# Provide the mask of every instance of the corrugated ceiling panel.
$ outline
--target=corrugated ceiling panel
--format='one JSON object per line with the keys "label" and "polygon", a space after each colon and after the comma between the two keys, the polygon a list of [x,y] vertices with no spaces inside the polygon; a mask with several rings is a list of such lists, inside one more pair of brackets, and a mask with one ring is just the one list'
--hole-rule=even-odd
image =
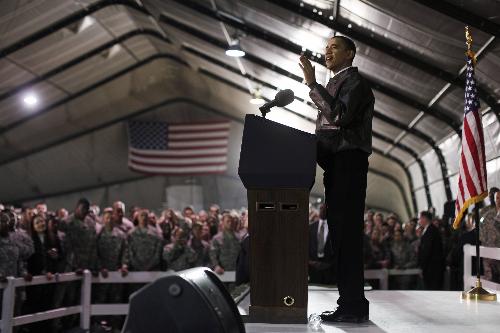
{"label": "corrugated ceiling panel", "polygon": [[497,120],[494,114],[491,112],[484,116],[482,122],[483,123],[484,135],[486,149],[485,154],[487,160],[500,156],[500,124]]}
{"label": "corrugated ceiling panel", "polygon": [[450,175],[458,172],[458,166],[459,166],[458,162],[461,150],[461,141],[459,137],[455,134],[450,137],[443,142],[439,146],[442,152],[446,162],[447,163],[448,173]]}
{"label": "corrugated ceiling panel", "polygon": [[475,72],[475,76],[478,82],[483,88],[495,95],[497,99],[500,99],[500,75],[496,74],[500,72],[500,45],[497,40],[493,41],[495,46],[481,57],[477,64]]}
{"label": "corrugated ceiling panel", "polygon": [[378,139],[374,137],[372,139],[372,143],[373,147],[374,147],[383,151],[385,151],[390,145],[384,141]]}
{"label": "corrugated ceiling panel", "polygon": [[61,30],[51,34],[44,38],[16,52],[8,57],[39,74],[42,74],[47,72],[105,43],[111,39],[110,35],[98,24],[94,23],[85,29],[77,33]]}
{"label": "corrugated ceiling panel", "polygon": [[[41,82],[31,87],[23,93],[12,96],[0,102],[0,122],[3,126],[7,126],[13,122],[20,119],[41,109],[66,96],[66,94],[52,85],[44,82]],[[23,100],[26,94],[33,94],[38,100],[37,104],[33,106],[29,106],[24,103]]]}
{"label": "corrugated ceiling panel", "polygon": [[390,125],[383,121],[378,119],[379,118],[374,117],[372,122],[372,126],[373,130],[380,134],[385,136],[393,140],[400,134],[401,130]]}
{"label": "corrugated ceiling panel", "polygon": [[[2,37],[0,41],[0,47],[5,47],[14,43],[36,32],[42,28],[49,26],[55,22],[83,8],[78,2],[63,0],[38,0],[34,1],[25,1],[22,5],[20,1],[2,1],[2,10],[0,16],[0,30]],[[85,3],[91,3],[96,1],[85,1]]]}
{"label": "corrugated ceiling panel", "polygon": [[[438,141],[448,134],[454,131],[449,125],[434,118],[429,116],[423,116],[420,120],[414,127],[424,133],[431,137],[434,141]],[[457,119],[457,123],[461,121]]]}
{"label": "corrugated ceiling panel", "polygon": [[419,138],[414,135],[412,135],[408,134],[402,138],[400,142],[408,146],[414,150],[417,154],[420,154],[429,149],[431,147],[426,142]]}
{"label": "corrugated ceiling panel", "polygon": [[84,88],[89,86],[98,81],[109,76],[136,62],[125,50],[119,49],[116,54],[110,56],[104,55],[97,55],[64,72],[53,77],[51,81],[63,86],[68,90],[74,93]]}
{"label": "corrugated ceiling panel", "polygon": [[408,124],[418,115],[419,111],[405,104],[401,103],[387,95],[380,93],[376,90],[373,91],[375,98],[375,109],[384,114],[398,121],[403,123]]}
{"label": "corrugated ceiling panel", "polygon": [[415,195],[417,203],[418,211],[428,210],[428,205],[426,197],[425,191],[422,187],[422,189],[415,191]]}
{"label": "corrugated ceiling panel", "polygon": [[441,180],[430,185],[429,187],[431,195],[433,207],[435,207],[437,216],[442,216],[444,211],[444,204],[445,204],[447,200],[443,181]]}
{"label": "corrugated ceiling panel", "polygon": [[[464,50],[464,35],[463,24],[424,6],[412,1],[401,0],[397,1],[391,0],[364,1],[350,0],[341,0],[339,13],[346,23],[352,22],[355,29],[363,31],[367,35],[373,34],[383,40],[389,41],[395,45],[400,45],[409,52],[419,56],[424,60],[453,73],[460,68]],[[479,32],[475,36],[478,42],[485,42],[487,38],[486,34]]]}
{"label": "corrugated ceiling panel", "polygon": [[391,150],[390,154],[399,159],[407,166],[411,163],[413,163],[414,159],[410,154],[403,150],[396,147],[395,147]]}
{"label": "corrugated ceiling panel", "polygon": [[433,151],[429,151],[421,158],[427,170],[427,172],[428,182],[431,183],[437,180],[438,180],[442,179],[442,175],[440,166],[438,158],[435,152]]}
{"label": "corrugated ceiling panel", "polygon": [[412,177],[414,188],[418,188],[423,187],[424,183],[423,184],[423,179],[422,175],[421,170],[417,163],[415,162],[408,167],[408,169]]}
{"label": "corrugated ceiling panel", "polygon": [[2,93],[15,88],[19,85],[33,78],[34,75],[14,64],[10,61],[5,59],[0,59],[0,77],[2,78],[0,81],[0,90]]}
{"label": "corrugated ceiling panel", "polygon": [[480,16],[484,17],[493,22],[500,24],[500,16],[492,14],[495,13],[500,13],[500,3],[496,0],[481,0],[469,1],[443,0],[465,10]]}

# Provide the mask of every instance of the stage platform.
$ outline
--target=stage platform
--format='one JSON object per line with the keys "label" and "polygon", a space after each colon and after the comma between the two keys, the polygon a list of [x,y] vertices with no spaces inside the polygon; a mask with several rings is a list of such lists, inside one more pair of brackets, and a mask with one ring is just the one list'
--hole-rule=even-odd
{"label": "stage platform", "polygon": [[[310,332],[401,332],[409,333],[428,332],[471,332],[476,333],[491,332],[500,333],[500,301],[492,302],[469,302],[461,300],[459,291],[400,291],[372,290],[365,293],[367,298],[370,302],[370,321],[364,324],[335,324],[323,323],[320,330],[315,331],[306,325],[297,325],[249,323],[245,324],[247,333],[270,333],[289,332],[293,333]],[[332,289],[317,287],[309,287],[308,315],[335,308],[338,292]],[[239,303],[239,310],[242,315],[246,314],[249,306],[249,295]]]}

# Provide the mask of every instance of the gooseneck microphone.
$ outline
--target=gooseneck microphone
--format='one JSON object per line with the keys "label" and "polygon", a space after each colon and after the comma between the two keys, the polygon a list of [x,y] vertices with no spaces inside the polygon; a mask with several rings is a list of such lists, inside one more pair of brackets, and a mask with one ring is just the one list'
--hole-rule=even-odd
{"label": "gooseneck microphone", "polygon": [[273,100],[266,103],[259,108],[261,112],[263,117],[265,118],[267,113],[270,112],[270,109],[275,106],[283,107],[293,102],[294,98],[294,92],[290,89],[286,89],[278,92]]}

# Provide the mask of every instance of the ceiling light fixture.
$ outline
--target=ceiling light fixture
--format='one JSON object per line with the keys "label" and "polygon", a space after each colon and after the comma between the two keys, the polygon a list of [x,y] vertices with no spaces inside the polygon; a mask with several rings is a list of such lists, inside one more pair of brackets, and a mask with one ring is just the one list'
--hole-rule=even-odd
{"label": "ceiling light fixture", "polygon": [[24,95],[23,101],[27,106],[32,107],[36,105],[38,103],[38,99],[36,95],[32,93],[31,93]]}
{"label": "ceiling light fixture", "polygon": [[248,101],[252,104],[255,105],[263,105],[265,102],[261,95],[261,91],[260,88],[256,88],[254,92],[252,94],[252,98]]}
{"label": "ceiling light fixture", "polygon": [[225,53],[227,56],[236,57],[241,57],[245,56],[245,52],[241,49],[240,45],[239,40],[236,40],[233,44],[229,46],[229,47],[225,52]]}

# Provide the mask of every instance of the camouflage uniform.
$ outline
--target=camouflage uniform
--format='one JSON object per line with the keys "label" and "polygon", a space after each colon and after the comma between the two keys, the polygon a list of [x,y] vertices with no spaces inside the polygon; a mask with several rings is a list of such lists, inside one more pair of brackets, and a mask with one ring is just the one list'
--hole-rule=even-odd
{"label": "camouflage uniform", "polygon": [[144,227],[146,228],[137,227],[129,234],[128,238],[130,261],[130,269],[136,271],[152,271],[158,269],[160,265],[162,249],[162,242],[155,228],[150,226]]}
{"label": "camouflage uniform", "polygon": [[[484,223],[480,227],[480,237],[481,245],[487,247],[493,247],[500,248],[500,211],[497,215],[496,207],[486,208],[482,209],[482,216],[484,219]],[[486,279],[500,284],[500,261],[491,259],[484,258],[483,261]]]}
{"label": "camouflage uniform", "polygon": [[9,238],[18,249],[19,255],[18,262],[18,268],[20,276],[27,272],[27,261],[29,257],[33,254],[35,250],[33,241],[31,237],[27,233],[27,232],[21,229],[17,229],[9,233]]}
{"label": "camouflage uniform", "polygon": [[110,230],[103,228],[97,237],[97,239],[98,269],[106,269],[110,271],[116,271],[124,265],[128,265],[129,257],[127,238],[126,234],[116,227]]}
{"label": "camouflage uniform", "polygon": [[134,223],[125,217],[123,217],[121,223],[116,223],[115,226],[127,235],[135,229]]}
{"label": "camouflage uniform", "polygon": [[97,238],[96,229],[96,221],[89,216],[85,217],[84,221],[79,220],[72,214],[63,222],[59,226],[59,230],[65,234],[64,241],[65,239],[67,270],[72,271],[79,269],[97,270],[97,253],[96,242]]}
{"label": "camouflage uniform", "polygon": [[210,260],[209,256],[210,248],[210,244],[207,242],[203,240],[198,240],[194,238],[193,238],[188,242],[188,246],[196,253],[196,261],[194,265],[196,267],[203,267],[208,265]]}
{"label": "camouflage uniform", "polygon": [[[124,265],[128,265],[129,257],[127,238],[126,234],[116,227],[114,227],[110,230],[103,226],[97,237],[97,244],[98,266],[99,270],[104,269],[111,271],[116,271]],[[95,289],[96,301],[99,303],[111,302],[109,303],[119,303],[122,299],[122,284],[98,284]]]}
{"label": "camouflage uniform", "polygon": [[[19,254],[19,249],[9,236],[5,237],[0,237],[0,278],[4,278],[10,276],[17,277],[21,276],[24,272],[20,265]],[[0,289],[0,301],[2,300],[3,294],[3,289]],[[2,302],[0,302],[0,314],[2,311]],[[16,305],[21,303],[17,300],[16,301]],[[19,313],[16,310],[15,313]]]}
{"label": "camouflage uniform", "polygon": [[163,253],[163,258],[167,264],[167,268],[175,271],[179,271],[194,267],[197,259],[197,255],[195,251],[191,247],[187,245],[183,245],[176,243],[172,243],[165,246]]}
{"label": "camouflage uniform", "polygon": [[[407,240],[404,239],[400,241],[393,241],[390,246],[392,261],[392,263],[395,268],[402,269],[414,268],[417,267],[417,258],[416,253],[413,248]],[[415,289],[417,280],[415,275],[398,275],[390,277],[391,289],[400,289],[402,290]]]}
{"label": "camouflage uniform", "polygon": [[240,242],[235,233],[233,232],[222,231],[217,234],[213,237],[210,252],[210,262],[213,267],[217,266],[221,266],[225,271],[234,271],[236,268],[236,262],[240,249]]}
{"label": "camouflage uniform", "polygon": [[17,229],[14,231],[9,233],[9,236],[19,249],[19,254],[20,260],[26,261],[35,251],[33,241],[31,237],[27,233],[27,232],[21,229]]}
{"label": "camouflage uniform", "polygon": [[396,267],[400,269],[414,268],[417,267],[417,261],[416,254],[410,243],[404,240],[397,242],[393,241],[390,247],[392,256],[393,264]]}
{"label": "camouflage uniform", "polygon": [[23,272],[24,274],[23,268],[20,264],[20,252],[19,248],[15,243],[10,236],[8,237],[0,237],[0,277],[6,277],[10,276],[17,277],[21,276]]}

